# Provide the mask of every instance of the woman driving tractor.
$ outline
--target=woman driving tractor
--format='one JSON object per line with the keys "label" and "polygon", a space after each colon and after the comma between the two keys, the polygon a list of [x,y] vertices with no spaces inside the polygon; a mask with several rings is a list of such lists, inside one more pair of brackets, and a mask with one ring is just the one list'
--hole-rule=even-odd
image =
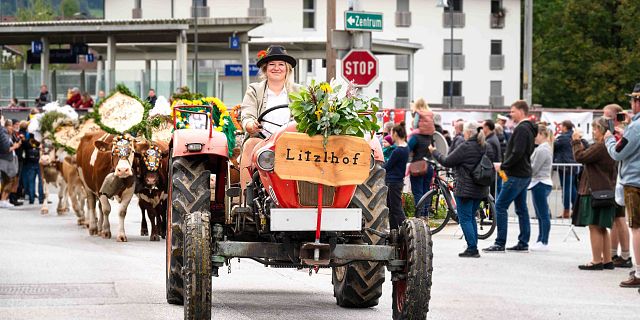
{"label": "woman driving tractor", "polygon": [[260,70],[260,82],[249,84],[241,105],[241,121],[243,129],[250,135],[244,140],[240,166],[241,170],[241,186],[244,188],[250,179],[245,169],[251,165],[251,153],[256,145],[263,140],[262,137],[272,134],[280,127],[289,122],[291,117],[290,109],[286,107],[279,107],[290,104],[288,94],[300,91],[301,86],[293,82],[293,69],[296,65],[296,61],[292,56],[288,55],[284,47],[272,45],[265,51],[259,51],[257,65]]}

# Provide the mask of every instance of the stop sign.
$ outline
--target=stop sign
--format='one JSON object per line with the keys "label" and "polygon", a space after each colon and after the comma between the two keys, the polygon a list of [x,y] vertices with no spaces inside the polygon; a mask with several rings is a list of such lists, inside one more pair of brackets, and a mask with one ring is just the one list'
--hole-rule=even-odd
{"label": "stop sign", "polygon": [[352,50],[346,54],[342,60],[342,76],[348,81],[353,81],[356,86],[366,87],[371,84],[378,74],[378,60],[369,50]]}

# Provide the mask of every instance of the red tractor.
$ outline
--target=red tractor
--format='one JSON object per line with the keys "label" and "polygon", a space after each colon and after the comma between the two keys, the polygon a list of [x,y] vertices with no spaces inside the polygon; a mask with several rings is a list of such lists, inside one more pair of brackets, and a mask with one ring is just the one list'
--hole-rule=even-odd
{"label": "red tractor", "polygon": [[[394,319],[426,319],[432,280],[432,242],[428,225],[421,219],[407,219],[399,230],[389,230],[388,209],[386,204],[387,188],[384,183],[385,171],[380,165],[382,154],[379,143],[362,138],[342,136],[330,137],[327,144],[323,145],[322,137],[312,137],[296,132],[295,123],[285,125],[254,147],[250,169],[251,181],[243,188],[231,178],[232,167],[228,152],[226,136],[212,129],[211,120],[207,118],[207,125],[200,129],[176,129],[173,135],[170,163],[170,205],[167,213],[166,290],[168,303],[184,305],[185,319],[211,319],[212,277],[218,277],[220,268],[232,258],[250,258],[267,266],[301,268],[331,267],[335,298],[339,306],[351,308],[364,308],[376,306],[382,294],[382,285],[385,280],[385,266],[391,273]],[[177,106],[176,110],[188,115],[191,111]],[[259,122],[275,107],[260,115]],[[192,114],[209,117],[210,112]]]}

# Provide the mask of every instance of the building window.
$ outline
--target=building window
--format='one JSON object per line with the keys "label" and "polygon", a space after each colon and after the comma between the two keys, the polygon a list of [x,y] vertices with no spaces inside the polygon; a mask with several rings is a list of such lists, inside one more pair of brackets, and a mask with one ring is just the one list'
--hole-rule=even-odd
{"label": "building window", "polygon": [[410,0],[397,0],[397,12],[410,12],[409,1]]}
{"label": "building window", "polygon": [[491,55],[502,55],[502,40],[491,40]]}
{"label": "building window", "polygon": [[453,7],[453,12],[459,12],[459,13],[463,12],[463,0],[448,0],[448,1],[450,5],[449,7],[445,7],[443,8],[445,12],[449,12],[451,8],[451,2]]}
{"label": "building window", "polygon": [[452,68],[455,70],[463,70],[465,66],[465,58],[462,52],[462,39],[453,39],[453,48],[451,47],[452,41],[446,38],[444,41],[443,70],[449,70]]}
{"label": "building window", "polygon": [[307,68],[306,66],[307,73],[313,73],[313,63],[314,61],[310,59],[308,59],[307,62]]}
{"label": "building window", "polygon": [[490,96],[494,97],[501,96],[502,96],[502,81],[491,81],[490,84]]}
{"label": "building window", "polygon": [[316,5],[315,0],[303,0],[303,28],[308,29],[315,29],[315,21]]}
{"label": "building window", "polygon": [[[395,64],[396,70],[408,70],[409,68],[409,55],[401,55],[397,54],[396,56],[395,54]],[[407,42],[410,40],[402,37],[401,39],[397,39],[398,41]]]}
{"label": "building window", "polygon": [[322,59],[322,68],[326,68],[326,63],[327,65],[326,59]]}
{"label": "building window", "polygon": [[462,54],[462,39],[454,39],[453,42],[453,52],[450,50],[452,49],[451,44],[451,40],[449,39],[444,39],[444,53],[447,54],[451,53],[456,54]]}
{"label": "building window", "polygon": [[250,6],[248,10],[248,16],[251,17],[257,17],[266,16],[266,8],[264,8],[264,0],[250,0]]}
{"label": "building window", "polygon": [[264,8],[264,0],[250,0],[250,8]]}
{"label": "building window", "polygon": [[[462,96],[462,81],[454,81],[453,84],[453,96],[456,97]],[[444,81],[443,84],[443,96],[448,97],[449,95],[450,86],[451,82],[449,81]]]}
{"label": "building window", "polygon": [[493,14],[497,14],[501,11],[502,7],[502,0],[491,0],[491,13]]}
{"label": "building window", "polygon": [[406,81],[397,81],[396,84],[396,96],[399,97],[408,97],[408,82]]}
{"label": "building window", "polygon": [[194,6],[197,7],[206,7],[207,5],[207,0],[194,0],[193,3]]}

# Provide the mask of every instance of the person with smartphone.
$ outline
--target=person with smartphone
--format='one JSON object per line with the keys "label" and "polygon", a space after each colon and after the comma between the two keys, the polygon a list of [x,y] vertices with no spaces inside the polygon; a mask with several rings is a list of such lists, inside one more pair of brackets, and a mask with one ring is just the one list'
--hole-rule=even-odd
{"label": "person with smartphone", "polygon": [[[630,254],[630,232],[625,217],[625,208],[623,187],[620,181],[620,176],[618,174],[616,186],[616,200],[617,206],[614,220],[611,231],[611,252],[612,260],[615,266],[621,268],[630,268],[633,266]],[[620,140],[624,131],[626,116],[622,107],[616,104],[609,104],[603,108],[603,115],[609,122],[609,130],[616,138],[616,140]],[[620,173],[620,168],[617,169]]]}
{"label": "person with smartphone", "polygon": [[[640,139],[638,138],[640,135],[640,83],[636,83],[632,93],[627,95],[631,98],[630,102],[634,115],[630,124],[625,130],[619,141],[616,141],[615,135],[610,132],[605,133],[605,144],[608,152],[613,159],[621,162],[620,169],[620,181],[623,186],[627,215],[633,239],[632,243],[634,256],[636,260],[635,270],[630,275],[628,279],[620,283],[620,287],[627,287],[640,288],[640,266],[636,263],[640,257]],[[615,133],[620,136],[619,132]]]}

